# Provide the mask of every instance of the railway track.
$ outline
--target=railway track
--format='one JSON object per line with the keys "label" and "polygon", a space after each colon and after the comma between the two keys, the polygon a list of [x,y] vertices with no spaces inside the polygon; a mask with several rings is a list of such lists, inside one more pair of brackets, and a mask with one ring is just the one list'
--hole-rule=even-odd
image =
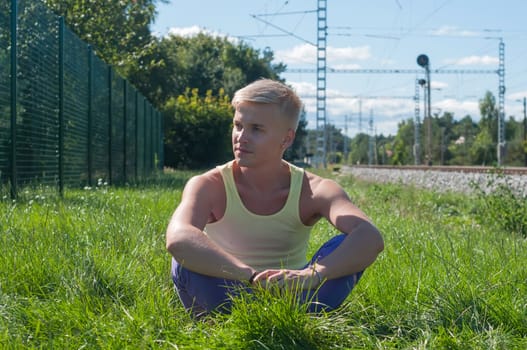
{"label": "railway track", "polygon": [[392,170],[425,171],[446,172],[469,173],[492,174],[524,175],[527,175],[527,167],[500,167],[474,166],[435,166],[413,165],[400,166],[390,165],[352,165],[343,167],[348,168],[356,168],[377,169]]}
{"label": "railway track", "polygon": [[517,167],[505,167],[501,168],[489,167],[461,166],[380,166],[354,165],[352,166],[343,166],[340,170],[341,176],[351,175],[359,179],[370,182],[385,183],[398,183],[438,191],[449,191],[465,193],[473,192],[475,188],[483,189],[487,193],[493,192],[498,186],[506,186],[512,189],[514,192],[527,199],[527,168]]}

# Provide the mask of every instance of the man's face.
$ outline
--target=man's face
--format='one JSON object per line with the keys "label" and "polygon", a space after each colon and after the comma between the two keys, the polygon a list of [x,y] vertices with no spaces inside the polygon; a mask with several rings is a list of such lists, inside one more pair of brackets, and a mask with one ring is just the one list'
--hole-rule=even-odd
{"label": "man's face", "polygon": [[234,157],[240,166],[251,166],[281,159],[286,146],[290,140],[291,130],[284,119],[280,114],[277,106],[272,105],[248,102],[244,102],[237,105],[233,120],[232,140]]}

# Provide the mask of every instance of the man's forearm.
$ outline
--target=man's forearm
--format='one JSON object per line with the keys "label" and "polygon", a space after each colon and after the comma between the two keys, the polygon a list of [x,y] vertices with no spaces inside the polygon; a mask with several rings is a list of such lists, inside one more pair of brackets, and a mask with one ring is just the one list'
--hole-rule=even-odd
{"label": "man's forearm", "polygon": [[321,260],[317,262],[317,269],[325,279],[333,279],[352,274],[362,271],[374,262],[384,246],[382,237],[378,230],[370,223],[365,222],[360,224],[351,232],[333,252]]}
{"label": "man's forearm", "polygon": [[196,230],[175,231],[167,232],[167,249],[179,264],[192,271],[211,276],[234,280],[248,280],[254,272],[252,268],[226,252],[207,237],[203,232],[196,229]]}

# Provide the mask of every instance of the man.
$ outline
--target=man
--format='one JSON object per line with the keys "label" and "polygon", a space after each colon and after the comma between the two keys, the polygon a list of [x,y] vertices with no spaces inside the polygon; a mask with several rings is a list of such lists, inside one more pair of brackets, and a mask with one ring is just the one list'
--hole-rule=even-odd
{"label": "man", "polygon": [[[299,299],[312,302],[309,311],[334,309],[344,301],[365,270],[383,249],[383,239],[366,215],[352,203],[343,189],[334,181],[320,177],[283,161],[284,152],[293,142],[301,108],[301,101],[292,89],[277,81],[263,79],[254,82],[236,92],[232,101],[235,110],[232,134],[234,160],[189,180],[184,189],[181,201],[174,213],[167,229],[166,246],[172,257],[172,277],[183,306],[196,314],[216,310],[229,305],[229,295],[236,287],[273,286],[300,291]],[[308,263],[305,258],[311,228],[322,218],[326,219],[342,233],[324,244]]]}

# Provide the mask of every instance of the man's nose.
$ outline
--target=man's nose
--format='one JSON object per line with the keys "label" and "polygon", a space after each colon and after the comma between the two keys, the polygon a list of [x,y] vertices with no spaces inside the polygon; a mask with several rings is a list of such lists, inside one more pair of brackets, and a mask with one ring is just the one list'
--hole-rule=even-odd
{"label": "man's nose", "polygon": [[247,141],[247,134],[246,129],[243,128],[237,131],[237,138],[239,142],[242,142]]}

